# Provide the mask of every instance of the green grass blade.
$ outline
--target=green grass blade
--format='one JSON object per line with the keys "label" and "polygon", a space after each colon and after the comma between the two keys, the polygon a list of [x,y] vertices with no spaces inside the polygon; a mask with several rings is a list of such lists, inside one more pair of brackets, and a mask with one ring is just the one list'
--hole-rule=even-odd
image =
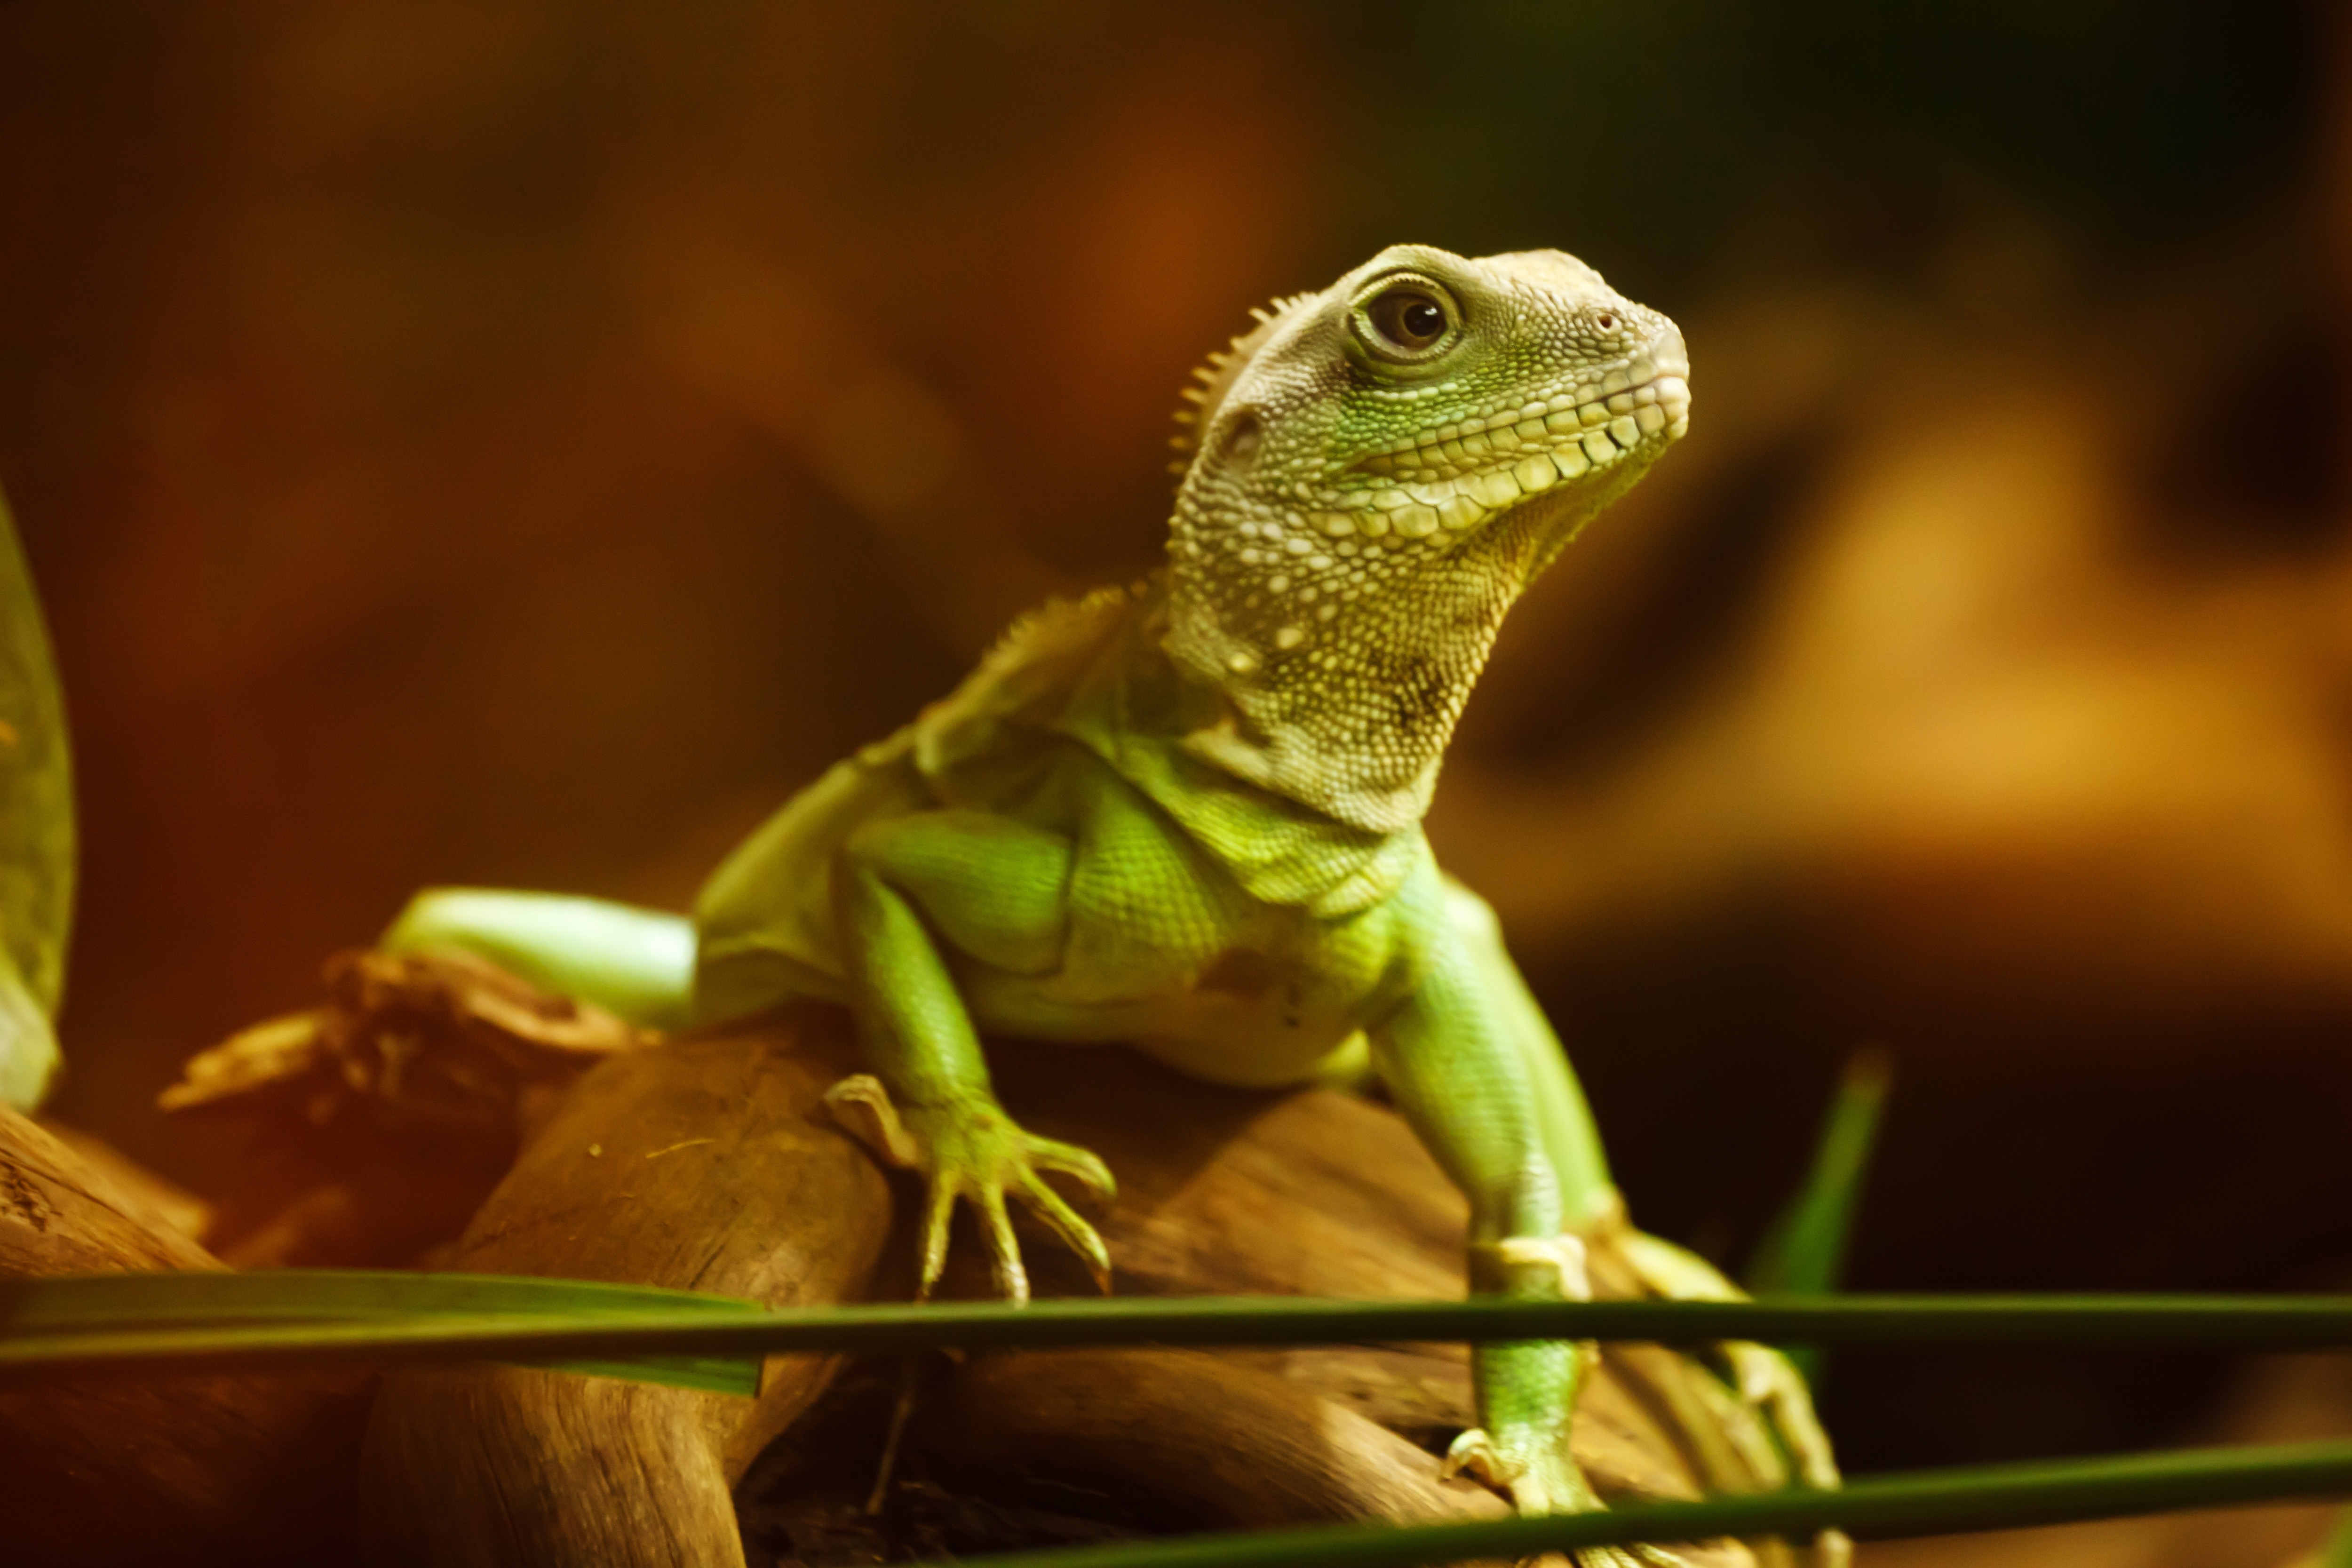
{"label": "green grass blade", "polygon": [[[1883,1048],[1872,1046],[1855,1053],[1843,1068],[1805,1180],[1767,1232],[1749,1268],[1747,1284],[1752,1294],[1823,1295],[1838,1289],[1892,1077],[1892,1058]],[[1788,1352],[1810,1383],[1818,1385],[1823,1362],[1819,1348],[1800,1346]]]}
{"label": "green grass blade", "polygon": [[[1341,1301],[1285,1297],[1048,1300],[1017,1308],[998,1302],[871,1305],[781,1312],[679,1293],[643,1292],[655,1305],[629,1306],[626,1287],[415,1275],[446,1289],[498,1287],[498,1311],[475,1311],[446,1295],[445,1315],[351,1314],[344,1321],[316,1305],[336,1276],[251,1275],[131,1276],[15,1283],[0,1300],[0,1383],[71,1373],[263,1366],[325,1362],[404,1363],[458,1359],[582,1363],[675,1356],[740,1358],[799,1351],[903,1355],[932,1350],[1151,1344],[1286,1344],[1547,1339],[1634,1340],[1692,1345],[1729,1339],[1778,1343],[2042,1345],[2111,1350],[2175,1347],[2305,1349],[2352,1347],[2352,1297],[1825,1297],[1735,1301]],[[187,1289],[224,1293],[209,1318],[194,1301],[169,1321],[109,1306],[108,1296],[151,1297],[167,1279],[205,1281]],[[272,1286],[289,1287],[289,1313],[266,1309]]]}
{"label": "green grass blade", "polygon": [[1621,1510],[1441,1525],[1323,1527],[1206,1536],[965,1559],[971,1568],[1407,1568],[1473,1559],[1513,1559],[1606,1545],[1694,1542],[1727,1537],[1809,1536],[1829,1527],[1869,1538],[2014,1528],[2183,1510],[2352,1495],[2352,1443],[2333,1442],[2231,1450],[2195,1450],[2112,1458],[1991,1466],[1859,1479],[1835,1492],[1799,1491],[1629,1508]]}
{"label": "green grass blade", "polygon": [[1753,1294],[1821,1294],[1837,1289],[1892,1077],[1891,1058],[1874,1046],[1854,1053],[1843,1071],[1804,1182],[1768,1230],[1748,1269],[1747,1284]]}
{"label": "green grass blade", "polygon": [[0,1099],[27,1110],[37,1102],[56,1068],[57,1048],[51,1026],[60,1003],[74,891],[76,834],[70,758],[62,700],[46,625],[5,500],[0,497]]}
{"label": "green grass blade", "polygon": [[646,1286],[557,1279],[385,1270],[287,1269],[247,1272],[154,1272],[0,1281],[0,1331],[76,1328],[94,1324],[216,1321],[231,1317],[245,1319],[424,1313],[467,1316],[509,1311],[545,1314],[572,1310],[587,1313],[657,1310],[765,1314],[758,1303],[714,1295]]}
{"label": "green grass blade", "polygon": [[[713,1295],[646,1287],[535,1278],[351,1270],[282,1271],[127,1274],[76,1279],[0,1281],[0,1344],[21,1344],[47,1335],[56,1339],[276,1326],[297,1334],[307,1327],[530,1320],[598,1323],[631,1314],[765,1317],[760,1304]],[[760,1368],[756,1357],[651,1354],[555,1363],[566,1370],[736,1394],[756,1393]]]}

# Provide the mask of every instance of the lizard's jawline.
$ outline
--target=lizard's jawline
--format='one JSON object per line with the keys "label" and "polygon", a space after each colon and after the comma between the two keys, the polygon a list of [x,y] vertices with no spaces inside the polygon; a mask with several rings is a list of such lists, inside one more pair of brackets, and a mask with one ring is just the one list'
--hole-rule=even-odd
{"label": "lizard's jawline", "polygon": [[[1508,429],[1521,445],[1538,449],[1609,425],[1612,419],[1653,404],[1686,415],[1689,398],[1687,365],[1677,363],[1657,366],[1644,354],[1594,374],[1572,392],[1563,392],[1512,408],[1426,430],[1412,438],[1365,455],[1350,465],[1351,469],[1378,478],[1396,478],[1400,468],[1395,459],[1410,455],[1436,460],[1403,466],[1433,469],[1462,469],[1464,458],[1474,461],[1485,454],[1458,450],[1448,463],[1444,446],[1474,440],[1486,441],[1496,432]],[[1637,379],[1631,372],[1637,363],[1650,365]],[[1537,403],[1544,406],[1540,416],[1526,412]],[[1541,423],[1541,430],[1526,429],[1530,423]]]}
{"label": "lizard's jawline", "polygon": [[[1610,450],[1603,462],[1590,461],[1590,456],[1576,456],[1576,471],[1564,473],[1555,454],[1523,454],[1515,461],[1432,487],[1413,487],[1401,495],[1405,504],[1357,508],[1349,512],[1310,512],[1305,521],[1326,538],[1364,538],[1383,544],[1390,535],[1410,543],[1426,538],[1438,545],[1464,542],[1538,510],[1547,516],[1561,505],[1604,505],[1680,437],[1689,416],[1660,430],[1645,430],[1625,446],[1601,432],[1594,445]],[[1536,455],[1551,465],[1544,471],[1528,465]]]}
{"label": "lizard's jawline", "polygon": [[1671,402],[1644,404],[1549,446],[1530,443],[1503,455],[1503,459],[1444,479],[1398,479],[1387,489],[1332,495],[1322,508],[1301,519],[1307,531],[1333,541],[1357,537],[1378,541],[1392,534],[1409,540],[1472,532],[1553,489],[1612,492],[1613,470],[1630,468],[1637,472],[1688,428],[1687,393]]}

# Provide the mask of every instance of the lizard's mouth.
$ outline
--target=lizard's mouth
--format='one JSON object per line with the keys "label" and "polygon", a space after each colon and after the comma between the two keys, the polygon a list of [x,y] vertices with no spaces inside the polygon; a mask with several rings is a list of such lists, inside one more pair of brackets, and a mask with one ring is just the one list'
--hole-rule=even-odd
{"label": "lizard's mouth", "polygon": [[1314,512],[1308,525],[1335,539],[1350,535],[1427,537],[1443,530],[1466,531],[1524,500],[1618,463],[1646,442],[1662,446],[1685,432],[1689,409],[1688,366],[1680,335],[1670,330],[1643,352],[1585,381],[1561,386],[1539,399],[1423,433],[1360,458],[1354,470],[1390,481],[1390,488],[1342,497],[1342,508]]}

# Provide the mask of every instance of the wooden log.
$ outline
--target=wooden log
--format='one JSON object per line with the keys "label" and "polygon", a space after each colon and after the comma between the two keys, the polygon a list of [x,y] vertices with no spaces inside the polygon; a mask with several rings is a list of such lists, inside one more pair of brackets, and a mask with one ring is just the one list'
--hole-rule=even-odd
{"label": "wooden log", "polygon": [[[458,1243],[451,1267],[694,1287],[785,1304],[904,1293],[911,1238],[890,1231],[889,1183],[821,1108],[822,1092],[857,1064],[840,1014],[812,1007],[766,1024],[616,1056],[581,1079]],[[1180,1530],[1336,1520],[1481,1517],[1504,1505],[1482,1487],[1441,1479],[1438,1451],[1472,1417],[1465,1351],[1419,1345],[1202,1353],[1144,1350],[988,1355],[958,1360],[913,1406],[909,1449],[939,1479],[982,1494],[1004,1476],[1046,1477],[1111,1496],[1127,1513]],[[1339,1091],[1240,1092],[1188,1081],[1125,1051],[997,1044],[991,1053],[1008,1107],[1034,1131],[1092,1146],[1119,1175],[1121,1196],[1101,1221],[1122,1291],[1173,1294],[1258,1292],[1400,1298],[1461,1294],[1465,1205],[1400,1119],[1385,1108]],[[758,1403],[537,1371],[467,1367],[390,1376],[368,1435],[362,1510],[371,1561],[383,1564],[731,1564],[742,1561],[730,1488],[765,1443],[814,1402],[834,1369],[814,1357],[777,1359]],[[1647,1346],[1607,1353],[1579,1411],[1574,1448],[1605,1498],[1657,1500],[1779,1483],[1759,1420],[1687,1358]],[[1066,1247],[1034,1225],[1024,1237],[1039,1293],[1090,1293],[1095,1287]],[[988,1295],[982,1248],[961,1218],[946,1293]],[[1793,1563],[1787,1548],[1726,1543],[1689,1556],[1717,1568]],[[1638,1289],[1602,1242],[1595,1271],[1612,1289]]]}
{"label": "wooden log", "polygon": [[[555,1275],[702,1289],[783,1306],[825,1304],[863,1295],[891,1225],[888,1184],[865,1152],[823,1110],[822,1093],[850,1068],[839,1028],[823,1016],[617,1056],[586,1075],[557,1109],[459,1241],[449,1266],[470,1271]],[[758,1401],[540,1371],[472,1366],[388,1376],[368,1429],[362,1510],[368,1561],[387,1564],[707,1568],[742,1562],[729,1487],[768,1439],[819,1394],[835,1370],[832,1357],[772,1357]]]}
{"label": "wooden log", "polygon": [[[85,1378],[0,1389],[0,1522],[7,1563],[31,1567],[152,1561],[206,1564],[304,1564],[349,1559],[358,1442],[371,1378],[351,1374],[266,1377]],[[216,1259],[45,1130],[0,1108],[0,1280],[124,1271],[221,1268]]]}
{"label": "wooden log", "polygon": [[1176,1350],[1088,1350],[977,1357],[954,1378],[945,1397],[923,1411],[922,1439],[932,1454],[969,1475],[1015,1479],[1038,1473],[1130,1499],[1147,1490],[1159,1512],[1190,1529],[1244,1529],[1370,1519],[1402,1521],[1504,1517],[1509,1509],[1501,1498],[1470,1479],[1441,1479],[1434,1457],[1371,1420],[1297,1383],[1217,1356]]}
{"label": "wooden log", "polygon": [[460,952],[392,953],[365,950],[340,952],[325,964],[326,997],[321,1006],[257,1024],[191,1058],[159,1100],[161,1109],[241,1129],[252,1153],[212,1214],[204,1239],[231,1267],[419,1267],[456,1238],[512,1165],[521,1144],[584,1069],[614,1055],[646,1047],[657,1038],[587,1003],[545,994],[485,961]]}
{"label": "wooden log", "polygon": [[[1119,1200],[1103,1223],[1119,1289],[1155,1294],[1292,1294],[1365,1299],[1454,1299],[1465,1293],[1466,1204],[1399,1114],[1368,1098],[1328,1089],[1253,1094],[1187,1080],[1127,1051],[1078,1052],[1007,1043],[992,1047],[1007,1105],[1033,1131],[1094,1147],[1121,1179]],[[1761,1427],[1742,1420],[1737,1443],[1726,1436],[1719,1410],[1704,1420],[1681,1394],[1690,1359],[1643,1345],[1610,1346],[1580,1410],[1577,1452],[1607,1497],[1659,1500],[1782,1485],[1780,1470],[1726,1456],[1751,1447]],[[1347,1347],[1219,1353],[1266,1364],[1362,1408],[1393,1428],[1417,1427],[1426,1439],[1473,1421],[1465,1347],[1414,1344],[1373,1352]],[[1083,1268],[1041,1227],[1025,1226],[1024,1240],[1041,1293],[1090,1293]],[[1604,1237],[1591,1247],[1596,1289],[1608,1297],[1642,1294],[1632,1270]],[[957,1268],[974,1270],[974,1247],[963,1247]],[[978,1284],[976,1270],[958,1277],[967,1291]]]}

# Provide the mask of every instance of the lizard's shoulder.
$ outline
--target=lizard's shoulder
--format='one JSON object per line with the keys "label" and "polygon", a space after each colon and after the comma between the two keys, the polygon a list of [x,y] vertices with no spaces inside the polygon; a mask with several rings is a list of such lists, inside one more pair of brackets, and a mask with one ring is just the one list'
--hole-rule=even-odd
{"label": "lizard's shoulder", "polygon": [[940,803],[998,810],[1043,802],[1076,822],[1131,803],[1203,850],[1255,898],[1336,918],[1366,910],[1397,891],[1428,851],[1417,826],[1390,833],[1361,829],[1244,780],[1192,754],[1181,740],[1204,716],[1186,705],[1200,699],[1155,651],[1160,587],[1150,582],[1048,604],[1014,625],[952,694],[926,709],[901,738],[913,769]]}
{"label": "lizard's shoulder", "polygon": [[1052,726],[1116,646],[1138,612],[1143,595],[1134,588],[1110,586],[1076,599],[1054,600],[1017,620],[951,694],[924,709],[909,730],[915,764],[924,776],[940,783],[991,763],[1017,763],[1051,738]]}

